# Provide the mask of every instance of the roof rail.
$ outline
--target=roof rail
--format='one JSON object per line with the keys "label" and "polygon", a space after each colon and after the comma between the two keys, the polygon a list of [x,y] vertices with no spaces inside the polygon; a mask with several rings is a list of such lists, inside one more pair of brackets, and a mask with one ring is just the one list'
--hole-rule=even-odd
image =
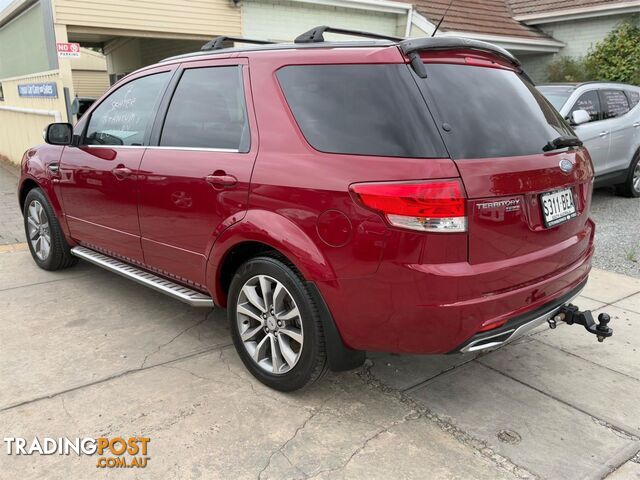
{"label": "roof rail", "polygon": [[399,37],[374,33],[340,28],[335,28],[328,26],[317,26],[308,31],[303,33],[297,37],[293,42],[297,44],[306,43],[319,43],[325,41],[323,34],[326,32],[331,33],[346,35],[377,39],[395,41],[400,41],[404,38]]}
{"label": "roof rail", "polygon": [[225,36],[220,36],[211,40],[201,47],[201,51],[217,50],[224,48],[224,43],[228,41],[243,43],[260,45],[265,44],[272,44],[277,43],[272,41],[251,39],[239,37]]}

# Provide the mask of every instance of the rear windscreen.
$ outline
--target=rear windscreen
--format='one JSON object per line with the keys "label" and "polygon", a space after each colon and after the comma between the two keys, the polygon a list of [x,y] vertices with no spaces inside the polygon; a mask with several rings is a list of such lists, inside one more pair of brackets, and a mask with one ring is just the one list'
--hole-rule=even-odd
{"label": "rear windscreen", "polygon": [[307,142],[314,148],[323,152],[380,156],[430,158],[448,156],[441,138],[407,66],[402,64],[385,64],[381,65],[328,65],[288,66],[279,70],[277,76],[289,106]]}
{"label": "rear windscreen", "polygon": [[450,126],[450,130],[442,135],[452,157],[457,159],[517,156],[543,153],[543,148],[549,141],[561,136],[575,135],[571,128],[535,87],[511,70],[452,64],[426,64],[427,78],[414,77],[423,87],[433,114],[437,121]]}

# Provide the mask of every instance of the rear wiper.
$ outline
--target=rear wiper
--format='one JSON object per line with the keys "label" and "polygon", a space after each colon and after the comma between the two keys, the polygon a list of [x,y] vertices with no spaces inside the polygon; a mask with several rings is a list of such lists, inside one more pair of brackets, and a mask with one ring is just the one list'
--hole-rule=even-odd
{"label": "rear wiper", "polygon": [[572,136],[560,136],[548,142],[542,149],[545,153],[546,152],[566,147],[578,147],[583,145],[583,143],[578,137]]}

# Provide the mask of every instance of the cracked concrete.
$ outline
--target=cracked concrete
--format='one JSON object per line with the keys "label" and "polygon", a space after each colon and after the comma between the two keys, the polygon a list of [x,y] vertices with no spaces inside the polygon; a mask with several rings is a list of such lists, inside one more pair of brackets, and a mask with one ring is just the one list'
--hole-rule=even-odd
{"label": "cracked concrete", "polygon": [[[1,436],[149,436],[150,461],[146,469],[128,473],[100,469],[100,475],[137,478],[342,479],[362,478],[509,479],[548,478],[638,478],[640,468],[638,343],[640,339],[639,281],[596,271],[579,304],[612,312],[615,336],[601,345],[579,327],[561,326],[553,332],[540,328],[522,341],[492,353],[478,356],[415,357],[373,354],[361,370],[330,375],[304,391],[285,394],[268,389],[250,377],[233,349],[224,312],[192,308],[82,262],[76,268],[55,274],[35,268],[27,251],[0,254],[0,408]],[[89,478],[97,473],[95,456],[7,456],[3,451],[0,455],[0,478]]]}

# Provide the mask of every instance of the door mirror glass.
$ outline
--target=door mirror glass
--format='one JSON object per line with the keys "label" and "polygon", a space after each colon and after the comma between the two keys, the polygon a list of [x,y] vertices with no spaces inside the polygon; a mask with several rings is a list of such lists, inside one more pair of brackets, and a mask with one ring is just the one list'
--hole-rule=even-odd
{"label": "door mirror glass", "polygon": [[591,119],[590,113],[585,110],[581,109],[577,110],[574,110],[571,114],[571,123],[574,125],[580,125],[589,122]]}
{"label": "door mirror glass", "polygon": [[73,126],[69,123],[52,123],[46,128],[45,135],[45,141],[50,144],[55,145],[71,145],[73,136]]}

